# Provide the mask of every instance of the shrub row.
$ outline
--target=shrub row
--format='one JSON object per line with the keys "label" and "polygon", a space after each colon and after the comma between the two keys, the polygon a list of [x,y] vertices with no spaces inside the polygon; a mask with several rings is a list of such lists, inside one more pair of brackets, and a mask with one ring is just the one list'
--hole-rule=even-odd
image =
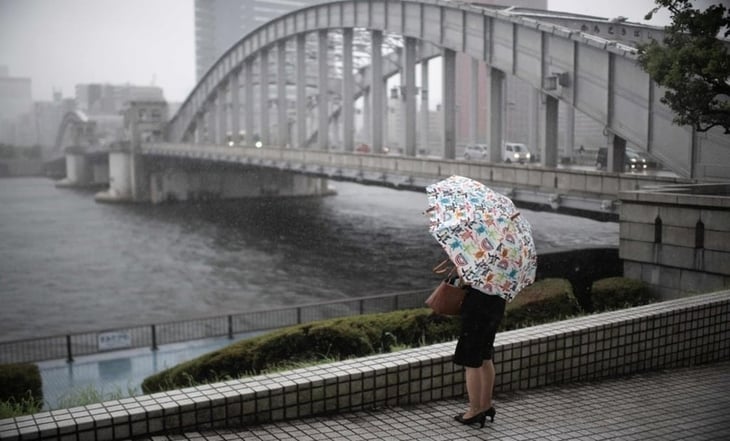
{"label": "shrub row", "polygon": [[252,375],[286,364],[327,359],[341,359],[364,356],[380,352],[388,352],[393,345],[415,346],[454,339],[459,329],[459,318],[432,315],[428,309],[414,309],[325,320],[285,328],[232,344],[226,347],[175,366],[145,379],[141,389],[146,393],[172,389],[229,378],[238,378],[245,375]]}
{"label": "shrub row", "polygon": [[[208,382],[254,374],[277,367],[284,363],[319,360],[326,358],[337,359],[363,356],[381,352],[388,352],[393,345],[411,347],[451,340],[459,336],[460,318],[434,315],[430,310],[423,308],[326,320],[285,328],[234,344],[173,367],[149,377],[141,385],[145,393],[167,390]],[[569,282],[563,279],[547,279],[538,282],[525,290],[508,305],[502,325],[502,331],[555,320],[578,314],[580,310]]]}

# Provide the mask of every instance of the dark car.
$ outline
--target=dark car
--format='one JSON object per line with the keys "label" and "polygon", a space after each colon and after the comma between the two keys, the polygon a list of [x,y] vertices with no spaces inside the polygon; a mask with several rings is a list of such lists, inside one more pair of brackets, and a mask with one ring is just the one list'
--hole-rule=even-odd
{"label": "dark car", "polygon": [[[641,152],[631,148],[626,148],[624,156],[624,171],[642,171],[650,169],[655,169],[659,168],[658,164],[646,155]],[[600,170],[605,170],[607,166],[607,153],[608,151],[606,147],[601,147],[598,151],[596,163],[596,168]]]}

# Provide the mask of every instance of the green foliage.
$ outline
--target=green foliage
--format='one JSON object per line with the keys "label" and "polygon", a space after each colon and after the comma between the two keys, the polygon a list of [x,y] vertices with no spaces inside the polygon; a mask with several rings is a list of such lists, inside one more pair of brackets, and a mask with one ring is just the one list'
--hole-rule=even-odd
{"label": "green foliage", "polygon": [[[286,328],[236,343],[178,365],[149,377],[142,384],[143,392],[149,393],[285,369],[289,366],[295,367],[398,350],[452,340],[458,336],[460,328],[460,318],[432,314],[429,309],[414,309],[325,320]],[[507,308],[503,329],[512,329],[559,319],[577,314],[580,310],[567,280],[559,279],[548,279],[538,282],[521,293]]]}
{"label": "green foliage", "polygon": [[8,364],[0,365],[0,415],[7,415],[2,418],[37,412],[42,406],[43,399],[42,388],[42,381],[39,368],[33,364],[27,364]]}
{"label": "green foliage", "polygon": [[43,398],[42,387],[42,381],[39,368],[35,364],[23,363],[21,364],[8,364],[0,365],[0,401],[6,401],[12,399],[20,400],[22,398],[26,397],[28,393],[35,399],[42,402]]}
{"label": "green foliage", "polygon": [[623,277],[612,277],[598,280],[594,282],[591,289],[592,300],[595,312],[619,309],[651,303],[658,300],[656,296],[651,293],[647,285],[640,281]]}
{"label": "green foliage", "polygon": [[522,290],[514,300],[507,305],[504,317],[500,327],[502,331],[564,319],[579,314],[581,309],[573,293],[572,287],[568,279],[552,278],[540,280]]}
{"label": "green foliage", "polygon": [[459,318],[435,316],[426,309],[415,309],[326,320],[289,327],[236,343],[165,370],[145,379],[142,385],[143,392],[148,393],[216,381],[225,378],[238,378],[245,375],[254,375],[288,366],[308,365],[326,360],[331,361],[385,352],[398,345],[416,346],[451,340],[459,333]]}
{"label": "green foliage", "polygon": [[112,391],[107,393],[103,389],[99,390],[89,384],[88,386],[77,389],[63,395],[58,401],[57,407],[61,409],[88,405],[109,400],[116,400],[136,395],[138,390],[134,387],[128,386],[126,393],[117,387]]}
{"label": "green foliage", "polygon": [[639,64],[657,83],[667,89],[661,101],[675,112],[674,122],[679,125],[691,125],[700,133],[717,126],[724,128],[726,134],[730,133],[730,57],[727,44],[716,37],[722,33],[726,39],[730,34],[730,11],[720,2],[710,6],[703,11],[693,8],[690,0],[656,0],[657,7],[648,14],[647,19],[660,8],[666,8],[671,12],[672,24],[666,28],[664,42],[653,41],[639,47]]}
{"label": "green foliage", "polygon": [[32,395],[32,394],[29,390],[25,395],[18,397],[12,397],[8,399],[0,400],[0,419],[11,418],[36,413],[42,409],[42,403]]}

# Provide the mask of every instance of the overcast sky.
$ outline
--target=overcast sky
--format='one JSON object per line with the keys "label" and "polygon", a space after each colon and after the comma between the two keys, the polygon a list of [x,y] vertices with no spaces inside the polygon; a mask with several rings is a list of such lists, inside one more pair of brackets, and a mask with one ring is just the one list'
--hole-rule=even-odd
{"label": "overcast sky", "polygon": [[[166,98],[171,101],[182,101],[195,85],[195,64],[193,0],[0,0],[0,65],[7,66],[10,76],[32,78],[34,100],[51,100],[53,89],[62,91],[64,97],[73,97],[75,84],[96,82],[117,84],[156,85],[162,87]],[[654,0],[548,0],[549,9],[606,17],[627,16],[630,21],[643,22],[643,17],[654,5]],[[649,24],[665,25],[668,17],[664,13]]]}

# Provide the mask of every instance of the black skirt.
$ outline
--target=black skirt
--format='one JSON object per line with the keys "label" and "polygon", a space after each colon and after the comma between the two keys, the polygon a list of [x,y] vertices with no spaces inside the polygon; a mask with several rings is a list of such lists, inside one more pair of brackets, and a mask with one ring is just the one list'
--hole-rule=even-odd
{"label": "black skirt", "polygon": [[493,346],[496,334],[505,311],[506,301],[499,296],[486,294],[473,288],[469,287],[463,302],[461,310],[462,327],[454,356],[454,363],[463,366],[476,368],[481,367],[484,361],[492,359],[494,352]]}

